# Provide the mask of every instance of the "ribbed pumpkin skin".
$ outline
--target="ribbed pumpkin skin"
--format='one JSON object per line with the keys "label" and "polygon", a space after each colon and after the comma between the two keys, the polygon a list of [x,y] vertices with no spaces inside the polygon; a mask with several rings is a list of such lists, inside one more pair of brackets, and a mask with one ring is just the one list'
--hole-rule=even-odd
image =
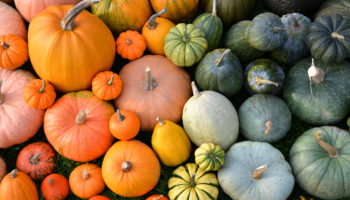
{"label": "ribbed pumpkin skin", "polygon": [[198,8],[198,4],[199,0],[150,0],[151,6],[152,4],[153,9],[156,13],[163,9],[165,7],[167,10],[167,12],[161,16],[171,20],[172,21],[176,24],[181,22],[185,22],[192,18],[197,12]]}
{"label": "ribbed pumpkin skin", "polygon": [[335,64],[337,63],[328,64],[322,63],[315,60],[315,65],[323,70],[325,74],[325,78],[323,82],[318,84],[312,81],[312,89],[313,95],[311,94],[310,85],[310,81],[308,75],[308,69],[311,64],[311,58],[306,58],[299,62],[289,71],[283,91],[283,97],[294,115],[308,123],[315,124],[330,124],[335,123],[346,117],[349,113],[350,109],[350,63],[346,62]]}
{"label": "ribbed pumpkin skin", "polygon": [[225,153],[221,147],[212,143],[203,143],[200,147],[196,149],[195,154],[195,161],[199,166],[199,167],[205,171],[217,171],[224,163],[224,157]]}
{"label": "ribbed pumpkin skin", "polygon": [[228,96],[231,96],[237,93],[242,88],[243,84],[243,72],[238,58],[234,54],[230,52],[226,54],[223,58],[220,63],[217,62],[226,50],[224,49],[217,49],[209,53],[208,52],[198,65],[196,69],[195,75],[195,79],[199,87],[204,90],[213,90]]}
{"label": "ribbed pumpkin skin", "polygon": [[318,59],[326,63],[338,62],[342,62],[346,58],[350,56],[350,19],[344,18],[340,14],[336,14],[331,16],[319,16],[311,25],[309,29],[309,34],[307,35],[306,42],[311,52],[313,58]]}
{"label": "ribbed pumpkin skin", "polygon": [[321,6],[316,13],[314,18],[316,18],[321,15],[325,15],[329,16],[335,14],[339,14],[343,16],[345,18],[350,18],[350,1],[348,0],[327,0],[321,4]]}
{"label": "ribbed pumpkin skin", "polygon": [[0,36],[0,56],[1,58],[0,63],[0,67],[10,69],[16,69],[22,66],[28,59],[28,46],[26,41],[22,38],[16,35],[11,34],[9,35],[4,35]]}
{"label": "ribbed pumpkin skin", "polygon": [[[290,150],[290,161],[294,174],[299,186],[310,194],[323,199],[344,199],[350,197],[350,189],[348,186],[350,182],[350,168],[349,164],[350,154],[350,137],[349,132],[332,126],[324,126],[310,129],[303,133],[294,143]],[[339,151],[339,157],[333,158],[329,156],[328,152],[323,149],[316,140],[315,135],[317,131],[321,133],[321,139],[334,147]]]}
{"label": "ribbed pumpkin skin", "polygon": [[24,21],[19,13],[13,8],[9,5],[5,4],[7,3],[0,2],[0,22],[1,20],[0,29],[0,36],[3,35],[13,34],[22,37],[25,41],[27,38],[27,30]]}

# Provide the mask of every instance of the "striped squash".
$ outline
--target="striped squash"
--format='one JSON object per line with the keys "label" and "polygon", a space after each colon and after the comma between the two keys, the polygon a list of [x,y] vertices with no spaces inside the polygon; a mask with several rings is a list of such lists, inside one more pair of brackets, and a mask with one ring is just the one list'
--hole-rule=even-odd
{"label": "striped squash", "polygon": [[164,7],[167,9],[167,12],[160,16],[169,19],[175,23],[185,22],[192,18],[197,13],[199,0],[150,0],[150,2],[152,6],[154,11],[157,12],[161,11]]}
{"label": "striped squash", "polygon": [[197,164],[193,163],[189,163],[185,165],[178,167],[173,173],[171,177],[168,182],[169,191],[168,195],[170,200],[185,200],[183,199],[192,200],[216,200],[219,194],[218,187],[218,181],[215,174],[213,173],[206,172],[200,168]]}
{"label": "striped squash", "polygon": [[200,147],[196,149],[195,154],[195,161],[199,166],[199,167],[205,171],[217,171],[224,163],[224,159],[225,153],[223,149],[218,145],[216,145],[212,143],[203,143]]}

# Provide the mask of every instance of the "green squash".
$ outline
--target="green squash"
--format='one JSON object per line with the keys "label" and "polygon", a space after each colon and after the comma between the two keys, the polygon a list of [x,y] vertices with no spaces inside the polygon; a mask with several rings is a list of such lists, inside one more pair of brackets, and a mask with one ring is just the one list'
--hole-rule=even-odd
{"label": "green squash", "polygon": [[337,63],[328,64],[315,61],[315,65],[312,65],[312,58],[307,58],[302,60],[292,67],[287,76],[283,92],[283,97],[294,115],[306,122],[312,124],[330,124],[338,122],[343,119],[349,114],[350,108],[350,63],[346,62],[335,64]]}
{"label": "green squash", "polygon": [[325,0],[321,5],[321,6],[316,13],[314,18],[317,18],[318,16],[325,15],[330,16],[334,14],[339,14],[343,16],[345,18],[350,18],[350,0]]}
{"label": "green squash", "polygon": [[223,149],[218,145],[216,145],[212,143],[203,143],[201,146],[196,149],[195,154],[195,161],[199,166],[199,167],[205,171],[215,171],[219,170],[222,165],[224,164],[224,159],[225,153]]}
{"label": "green squash", "polygon": [[306,42],[311,52],[312,57],[316,59],[326,63],[341,62],[346,58],[350,56],[350,19],[344,18],[338,14],[330,16],[321,16],[317,17],[315,21],[311,25],[309,29],[309,34],[307,35]]}
{"label": "green squash", "polygon": [[218,49],[206,54],[204,58],[201,60],[196,69],[195,75],[195,79],[199,87],[204,90],[213,90],[223,94],[227,96],[231,96],[239,92],[243,85],[243,74],[241,66],[238,58],[234,54],[230,52],[230,49]]}
{"label": "green squash", "polygon": [[240,131],[244,137],[251,141],[270,142],[270,143],[275,142],[279,140],[285,136],[289,130],[291,126],[292,115],[288,107],[284,101],[278,97],[271,95],[260,94],[256,94],[244,101],[240,107],[238,112],[239,120]]}
{"label": "green squash", "polygon": [[262,142],[243,141],[235,144],[232,146],[225,156],[225,162],[222,168],[218,172],[218,180],[220,185],[225,193],[235,200],[286,200],[292,191],[294,184],[294,179],[291,168],[280,151],[268,143]]}
{"label": "green squash", "polygon": [[322,0],[263,0],[263,1],[268,8],[273,12],[277,14],[282,15],[295,12],[301,13],[309,15],[314,13],[317,9],[319,5],[324,1]]}
{"label": "green squash", "polygon": [[299,186],[310,194],[323,199],[344,199],[350,196],[350,167],[349,163],[350,157],[350,137],[349,132],[336,127],[324,126],[310,129],[302,134],[294,143],[290,151],[290,162],[296,179]]}
{"label": "green squash", "polygon": [[284,40],[286,35],[285,30],[286,30],[279,16],[275,14],[269,12],[265,12],[254,17],[250,24],[249,24],[247,29],[248,39],[249,44],[253,47],[259,50],[264,51],[270,51],[274,49],[279,48],[282,44]]}
{"label": "green squash", "polygon": [[204,55],[207,49],[208,44],[205,38],[205,33],[194,25],[190,24],[181,23],[170,29],[169,33],[164,37],[165,44],[164,48],[165,54],[175,65],[182,66],[187,66],[185,67],[191,66],[200,61],[200,60]]}
{"label": "green squash", "polygon": [[241,62],[249,62],[263,56],[264,52],[254,48],[250,45],[248,41],[247,28],[251,21],[247,20],[245,20],[237,23],[232,26],[231,27],[226,34],[224,41],[224,45],[226,48],[230,48],[233,53],[239,58]]}

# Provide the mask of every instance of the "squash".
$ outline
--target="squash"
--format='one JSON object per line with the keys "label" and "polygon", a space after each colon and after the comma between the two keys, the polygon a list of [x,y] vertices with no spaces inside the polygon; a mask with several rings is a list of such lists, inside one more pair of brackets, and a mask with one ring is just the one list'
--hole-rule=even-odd
{"label": "squash", "polygon": [[186,103],[183,109],[182,121],[185,131],[191,140],[195,145],[199,146],[203,143],[213,143],[220,146],[225,150],[226,150],[237,140],[239,128],[239,123],[237,113],[231,102],[223,95],[214,91],[205,91],[199,92],[193,81],[192,83],[193,95]]}
{"label": "squash", "polygon": [[0,22],[1,20],[0,29],[0,36],[2,35],[6,35],[13,34],[18,36],[24,39],[25,40],[27,40],[27,30],[24,22],[20,14],[13,8],[5,3],[1,2],[0,3]]}
{"label": "squash", "polygon": [[121,110],[117,109],[117,111],[110,117],[109,124],[109,128],[111,132],[112,135],[116,138],[120,140],[129,140],[133,138],[139,133],[140,127],[140,120],[137,115],[133,112],[128,110]]}
{"label": "squash", "polygon": [[116,107],[122,110],[129,110],[135,113],[140,118],[141,126],[141,130],[148,131],[152,131],[157,123],[156,118],[157,117],[175,122],[177,122],[181,119],[183,107],[186,102],[190,97],[191,93],[190,78],[187,72],[174,65],[170,60],[163,56],[157,55],[146,55],[141,58],[131,62],[124,66],[120,72],[120,77],[123,83],[123,90],[120,96],[115,101]]}
{"label": "squash", "polygon": [[218,145],[216,145],[212,143],[203,143],[196,149],[194,154],[195,156],[195,162],[200,166],[198,167],[202,169],[205,171],[216,171],[220,169],[220,168],[224,163],[224,159],[225,153],[223,149]]}
{"label": "squash", "polygon": [[100,72],[93,78],[92,83],[92,91],[96,97],[97,97],[103,100],[111,100],[116,98],[120,95],[122,88],[122,82],[120,79],[119,75],[111,71],[103,71],[105,72]]}
{"label": "squash", "polygon": [[157,194],[153,195],[152,195],[146,198],[148,199],[145,200],[169,200],[166,196]]}
{"label": "squash", "polygon": [[171,28],[169,32],[164,39],[165,43],[164,50],[165,54],[175,65],[189,67],[198,62],[199,62],[204,55],[207,49],[208,45],[207,41],[205,37],[205,33],[194,25],[193,24],[189,24],[179,23],[175,27]]}
{"label": "squash", "polygon": [[239,92],[243,85],[243,74],[241,65],[239,59],[228,49],[217,49],[213,51],[208,53],[207,53],[197,66],[195,74],[195,79],[199,87],[204,90],[213,90],[217,92],[221,93],[227,96],[231,96]]}
{"label": "squash", "polygon": [[251,141],[268,142],[272,143],[277,141],[284,137],[287,133],[291,127],[292,115],[288,107],[284,101],[278,97],[272,95],[260,94],[256,94],[249,98],[244,101],[240,107],[238,112],[240,127],[240,131],[244,137]]}
{"label": "squash", "polygon": [[56,97],[56,93],[53,86],[47,81],[40,79],[34,79],[26,85],[26,86],[23,90],[23,98],[24,100],[30,107],[38,109],[45,109],[51,106],[54,102]]}
{"label": "squash", "polygon": [[91,200],[112,200],[109,198],[101,195],[98,195],[94,196],[88,199]]}
{"label": "squash", "polygon": [[317,12],[314,16],[315,20],[318,16],[324,15],[330,16],[334,14],[339,14],[343,16],[345,18],[350,18],[350,4],[349,0],[327,0],[323,2],[317,11]]}
{"label": "squash", "polygon": [[44,115],[44,111],[35,109],[30,107],[24,102],[22,94],[22,90],[28,83],[34,79],[34,77],[30,72],[22,70],[12,70],[0,68],[0,116],[1,122],[0,133],[0,148],[7,148],[17,144],[21,144],[29,139],[34,136],[42,125]]}
{"label": "squash", "polygon": [[134,31],[128,30],[128,31],[120,33],[116,41],[117,48],[117,52],[122,58],[130,60],[134,60],[141,57],[146,49],[146,42],[144,38],[141,34],[136,31]]}
{"label": "squash", "polygon": [[28,46],[26,41],[22,38],[16,35],[10,34],[8,35],[4,35],[0,36],[0,56],[1,58],[0,63],[0,67],[6,68],[9,69],[16,69],[22,66],[28,59]]}
{"label": "squash", "polygon": [[258,200],[287,199],[293,189],[294,183],[294,179],[291,168],[280,151],[268,143],[262,142],[243,141],[235,144],[232,146],[225,156],[225,163],[222,168],[218,171],[218,181],[224,192],[233,199],[238,200],[248,199],[251,200]]}
{"label": "squash", "polygon": [[157,118],[158,122],[154,129],[151,140],[152,147],[155,152],[158,156],[160,160],[164,165],[172,167],[177,166],[181,164],[186,161],[189,157],[191,152],[191,143],[188,137],[183,128],[175,123],[168,120],[164,120]]}
{"label": "squash", "polygon": [[312,0],[314,1],[306,0],[263,0],[263,2],[267,7],[270,10],[275,13],[279,15],[283,15],[296,12],[306,14],[308,15],[312,15],[323,1],[324,0]]}
{"label": "squash", "polygon": [[350,57],[350,42],[348,38],[350,38],[350,19],[344,18],[338,14],[336,14],[331,16],[319,16],[311,25],[309,29],[309,34],[307,35],[306,42],[311,52],[312,57],[325,63],[342,62],[346,58]]}
{"label": "squash", "polygon": [[322,199],[345,199],[350,197],[350,189],[347,184],[350,182],[350,167],[347,162],[350,158],[350,135],[348,131],[340,129],[336,127],[328,126],[311,128],[297,138],[290,150],[290,162],[296,179],[299,186],[310,194]]}
{"label": "squash", "polygon": [[137,140],[130,140],[128,141],[117,141],[107,152],[102,163],[102,173],[103,179],[110,190],[121,196],[128,197],[136,197],[141,196],[149,192],[157,185],[160,175],[160,164],[158,159],[154,152],[145,144]]}
{"label": "squash", "polygon": [[219,194],[218,187],[218,181],[214,173],[209,173],[201,169],[197,164],[193,163],[187,163],[185,166],[181,166],[174,170],[171,177],[168,182],[168,186],[169,190],[168,195],[170,200],[183,199],[200,200],[204,200],[209,199],[216,200]]}
{"label": "squash", "polygon": [[289,71],[283,91],[283,97],[294,115],[304,121],[311,124],[332,124],[338,122],[346,117],[350,111],[350,78],[350,63],[345,61],[338,64],[334,63],[330,64],[322,63],[317,61],[313,62],[311,58],[307,58],[300,61]]}
{"label": "squash", "polygon": [[49,175],[42,181],[40,188],[41,192],[43,196],[46,200],[62,200],[67,198],[69,194],[69,183],[65,176],[58,174],[54,173]]}
{"label": "squash", "polygon": [[48,81],[53,84],[56,90],[65,93],[90,88],[93,77],[99,72],[109,70],[112,66],[115,55],[115,42],[112,33],[104,23],[99,18],[84,10],[86,8],[96,1],[92,0],[83,0],[72,9],[72,5],[58,6],[52,6],[37,15],[31,22],[28,29],[28,39],[29,55],[33,68],[40,78]]}
{"label": "squash", "polygon": [[0,184],[2,179],[6,174],[7,170],[6,169],[6,164],[2,157],[0,155]]}
{"label": "squash", "polygon": [[84,162],[94,160],[104,154],[111,145],[114,139],[109,130],[109,120],[114,112],[114,108],[109,102],[103,101],[94,96],[91,91],[81,91],[79,92],[73,92],[65,94],[60,98],[49,108],[46,111],[44,119],[44,131],[47,139],[57,152],[67,158],[79,162]]}
{"label": "squash", "polygon": [[158,12],[164,8],[168,11],[161,16],[172,21],[177,24],[181,22],[185,22],[192,18],[192,17],[196,15],[198,8],[198,4],[199,0],[150,0],[152,7],[155,12]]}

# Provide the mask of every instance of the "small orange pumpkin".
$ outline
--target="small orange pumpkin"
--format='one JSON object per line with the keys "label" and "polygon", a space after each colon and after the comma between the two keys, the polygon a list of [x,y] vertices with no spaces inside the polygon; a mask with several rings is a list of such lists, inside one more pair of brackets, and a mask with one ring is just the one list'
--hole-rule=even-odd
{"label": "small orange pumpkin", "polygon": [[38,109],[45,109],[51,106],[54,102],[56,97],[56,93],[53,86],[46,80],[39,79],[35,79],[27,84],[25,88],[23,90],[23,97],[25,102],[31,107]]}
{"label": "small orange pumpkin", "polygon": [[154,195],[153,195],[147,198],[146,200],[170,200],[168,198],[163,195],[156,194]]}
{"label": "small orange pumpkin", "polygon": [[27,61],[29,56],[28,53],[28,46],[26,41],[22,38],[16,35],[11,34],[7,35],[0,36],[0,67],[6,68],[9,69],[16,69],[20,67]]}
{"label": "small orange pumpkin", "polygon": [[109,127],[112,135],[116,138],[122,140],[129,140],[135,137],[138,133],[140,129],[140,121],[138,117],[134,112],[126,110],[117,110],[117,112],[112,115],[109,121]]}
{"label": "small orange pumpkin", "polygon": [[117,48],[117,52],[121,57],[125,59],[134,60],[142,56],[146,48],[146,42],[144,37],[138,32],[129,30],[125,32],[122,32],[119,36],[116,41]]}
{"label": "small orange pumpkin", "polygon": [[68,197],[69,193],[69,183],[65,176],[58,174],[51,174],[48,176],[42,181],[41,186],[41,192],[46,200],[62,200]]}
{"label": "small orange pumpkin", "polygon": [[110,200],[110,198],[100,195],[95,196],[88,199],[90,200]]}
{"label": "small orange pumpkin", "polygon": [[97,97],[103,100],[111,100],[117,98],[121,92],[122,88],[122,82],[118,74],[114,73],[111,71],[103,71],[105,72],[100,72],[93,78],[92,83],[92,91],[96,97]]}

